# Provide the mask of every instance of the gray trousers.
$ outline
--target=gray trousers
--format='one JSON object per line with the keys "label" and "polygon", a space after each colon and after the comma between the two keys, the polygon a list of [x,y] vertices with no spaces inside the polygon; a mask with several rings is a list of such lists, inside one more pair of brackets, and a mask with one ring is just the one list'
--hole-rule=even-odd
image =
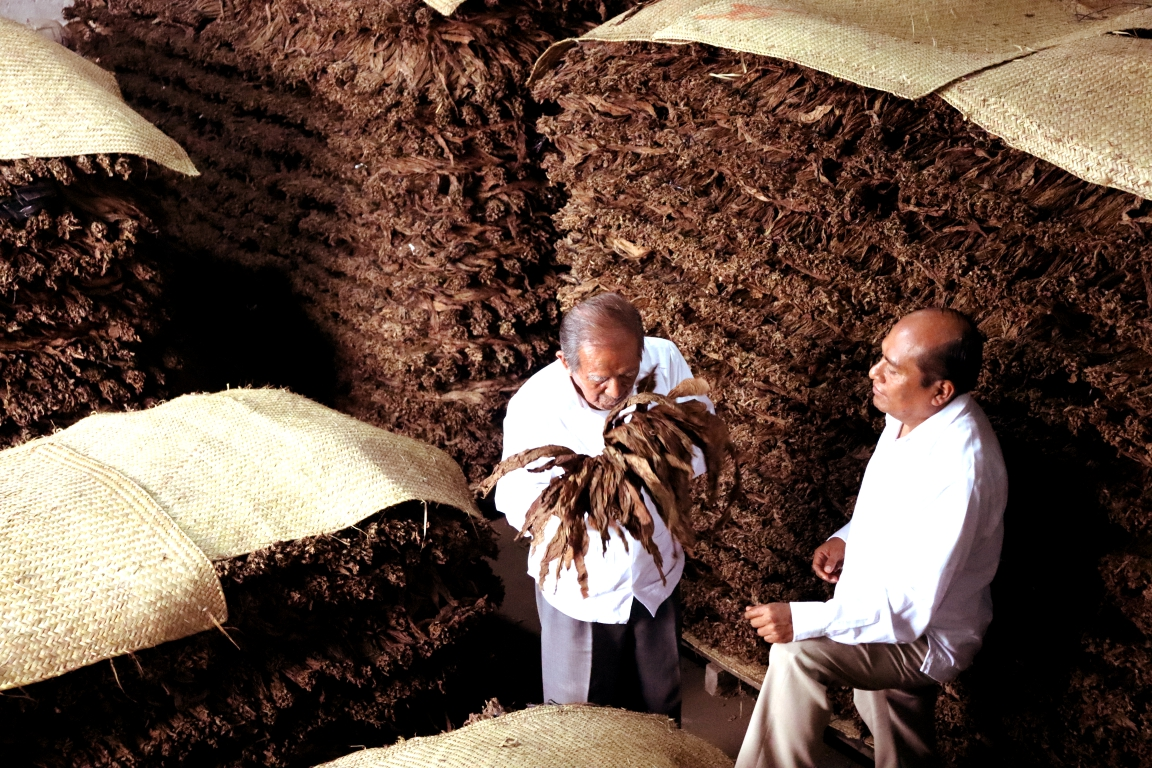
{"label": "gray trousers", "polygon": [[592,703],[668,715],[679,722],[681,709],[681,683],[679,661],[679,609],[674,596],[663,601],[654,618],[638,600],[634,600],[627,624],[607,624],[573,619],[550,605],[536,589],[536,600],[541,626],[541,645],[544,703]]}
{"label": "gray trousers", "polygon": [[876,768],[916,768],[935,765],[934,712],[939,685],[920,670],[929,648],[926,637],[910,644],[841,644],[825,638],[772,645],[768,669],[735,768],[811,768],[819,764],[824,749],[823,734],[831,716],[826,691],[829,684],[845,684],[854,688],[855,705],[874,736]]}

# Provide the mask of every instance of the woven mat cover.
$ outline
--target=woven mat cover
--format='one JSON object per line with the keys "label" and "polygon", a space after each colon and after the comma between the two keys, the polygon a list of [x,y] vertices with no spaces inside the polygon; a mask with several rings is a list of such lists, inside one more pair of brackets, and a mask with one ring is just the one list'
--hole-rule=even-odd
{"label": "woven mat cover", "polygon": [[424,0],[426,4],[445,16],[449,16],[462,4],[464,0]]}
{"label": "woven mat cover", "polygon": [[[1152,200],[1152,40],[1111,35],[1065,44],[980,73],[944,88],[939,94],[973,122],[1005,140],[1010,145],[1048,161],[1088,181],[1124,190]],[[1146,25],[1152,28],[1152,15]]]}
{"label": "woven mat cover", "polygon": [[60,445],[41,440],[0,453],[0,690],[26,685],[107,658],[207,629],[226,618],[224,597],[210,562],[153,500],[117,473]]}
{"label": "woven mat cover", "polygon": [[460,467],[445,453],[424,443],[379,429],[287,391],[271,389],[239,389],[211,394],[187,395],[151,409],[130,413],[93,415],[50,438],[117,470],[145,490],[211,560],[234,557],[278,542],[334,532],[357,523],[380,510],[414,499],[448,505],[477,516],[479,512]]}
{"label": "woven mat cover", "polygon": [[324,765],[329,768],[587,768],[594,765],[615,768],[730,768],[734,762],[716,747],[677,728],[667,717],[585,705],[555,705],[532,708],[484,721],[445,734],[408,740],[387,748],[361,751]]}
{"label": "woven mat cover", "polygon": [[134,111],[122,100],[113,76],[99,67],[21,24],[0,17],[0,146],[0,159],[7,160],[34,157],[56,157],[108,153],[121,153],[141,156],[184,174],[199,175],[183,148]]}
{"label": "woven mat cover", "polygon": [[910,98],[920,98],[967,74],[1042,49],[1115,30],[1138,27],[1143,13],[1123,4],[1091,14],[1065,0],[972,0],[962,3],[949,0],[691,0],[661,0],[632,15],[625,13],[588,32],[581,40],[618,41],[695,42],[787,60],[863,85]]}
{"label": "woven mat cover", "polygon": [[228,619],[223,593],[209,559],[234,557],[275,543],[342,530],[383,509],[414,499],[443,503],[478,516],[474,498],[458,465],[443,452],[414,440],[386,432],[282,390],[233,390],[214,394],[185,396],[146,411],[90,416],[66,430],[0,454],[0,690],[47,679],[91,663],[213,628]]}

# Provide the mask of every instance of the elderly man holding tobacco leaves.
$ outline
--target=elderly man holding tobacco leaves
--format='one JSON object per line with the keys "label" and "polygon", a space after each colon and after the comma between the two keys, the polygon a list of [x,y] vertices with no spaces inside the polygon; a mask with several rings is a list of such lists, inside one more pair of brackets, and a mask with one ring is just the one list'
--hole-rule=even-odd
{"label": "elderly man holding tobacco leaves", "polygon": [[1003,536],[1003,515],[1007,498],[1007,475],[998,442],[988,420],[968,391],[976,384],[982,359],[982,338],[970,319],[953,310],[925,309],[902,318],[883,341],[881,358],[871,369],[873,404],[886,415],[886,425],[866,470],[850,522],[814,551],[813,569],[820,578],[836,585],[834,597],[826,602],[778,603],[749,607],[745,614],[760,636],[773,644],[767,674],[737,762],[737,768],[797,768],[817,765],[830,712],[826,691],[829,684],[845,684],[855,689],[854,703],[874,736],[877,768],[934,765],[934,707],[938,689],[972,662],[992,617],[990,584],[997,569]]}
{"label": "elderly man holding tobacco leaves", "polygon": [[597,703],[680,717],[680,690],[678,608],[674,593],[684,567],[684,546],[691,543],[689,479],[707,469],[715,492],[715,476],[732,447],[700,380],[694,379],[683,357],[672,341],[645,337],[640,313],[623,297],[610,292],[593,297],[569,311],[561,324],[558,360],[531,377],[511,399],[504,424],[504,460],[482,488],[496,487],[496,505],[512,526],[533,540],[528,570],[537,582],[536,600],[541,626],[544,701],[558,703]]}

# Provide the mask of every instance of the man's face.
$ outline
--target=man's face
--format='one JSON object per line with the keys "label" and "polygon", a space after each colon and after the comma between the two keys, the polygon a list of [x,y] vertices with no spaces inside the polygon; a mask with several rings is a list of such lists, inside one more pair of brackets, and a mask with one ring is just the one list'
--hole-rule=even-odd
{"label": "man's face", "polygon": [[563,353],[558,353],[559,358],[567,369],[576,388],[589,404],[600,410],[610,410],[622,402],[630,395],[640,372],[641,358],[636,339],[626,334],[613,334],[605,337],[601,343],[587,344],[580,349],[579,363],[576,369],[564,358]]}
{"label": "man's face", "polygon": [[911,316],[898,322],[882,343],[882,358],[868,371],[872,383],[873,402],[877,409],[892,416],[904,424],[914,427],[936,413],[947,401],[950,394],[945,395],[939,381],[924,387],[922,372],[916,360],[925,349],[925,341],[934,341],[917,320]]}

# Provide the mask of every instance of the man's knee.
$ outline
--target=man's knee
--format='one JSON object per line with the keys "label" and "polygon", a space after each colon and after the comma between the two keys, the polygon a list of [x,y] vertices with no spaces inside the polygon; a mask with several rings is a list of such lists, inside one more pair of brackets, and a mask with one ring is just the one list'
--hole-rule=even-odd
{"label": "man's knee", "polygon": [[770,665],[792,665],[796,663],[797,659],[803,655],[805,650],[803,647],[805,641],[798,641],[787,643],[776,643],[771,646],[769,660]]}
{"label": "man's knee", "polygon": [[839,681],[837,655],[843,649],[824,637],[805,640],[773,644],[769,656],[770,669],[775,666],[778,672],[785,672],[791,675],[802,675],[819,684],[826,685]]}
{"label": "man's knee", "polygon": [[808,670],[812,670],[818,667],[823,667],[828,655],[824,649],[828,641],[821,638],[784,643],[777,643],[772,645],[770,652],[770,664],[782,664]]}

